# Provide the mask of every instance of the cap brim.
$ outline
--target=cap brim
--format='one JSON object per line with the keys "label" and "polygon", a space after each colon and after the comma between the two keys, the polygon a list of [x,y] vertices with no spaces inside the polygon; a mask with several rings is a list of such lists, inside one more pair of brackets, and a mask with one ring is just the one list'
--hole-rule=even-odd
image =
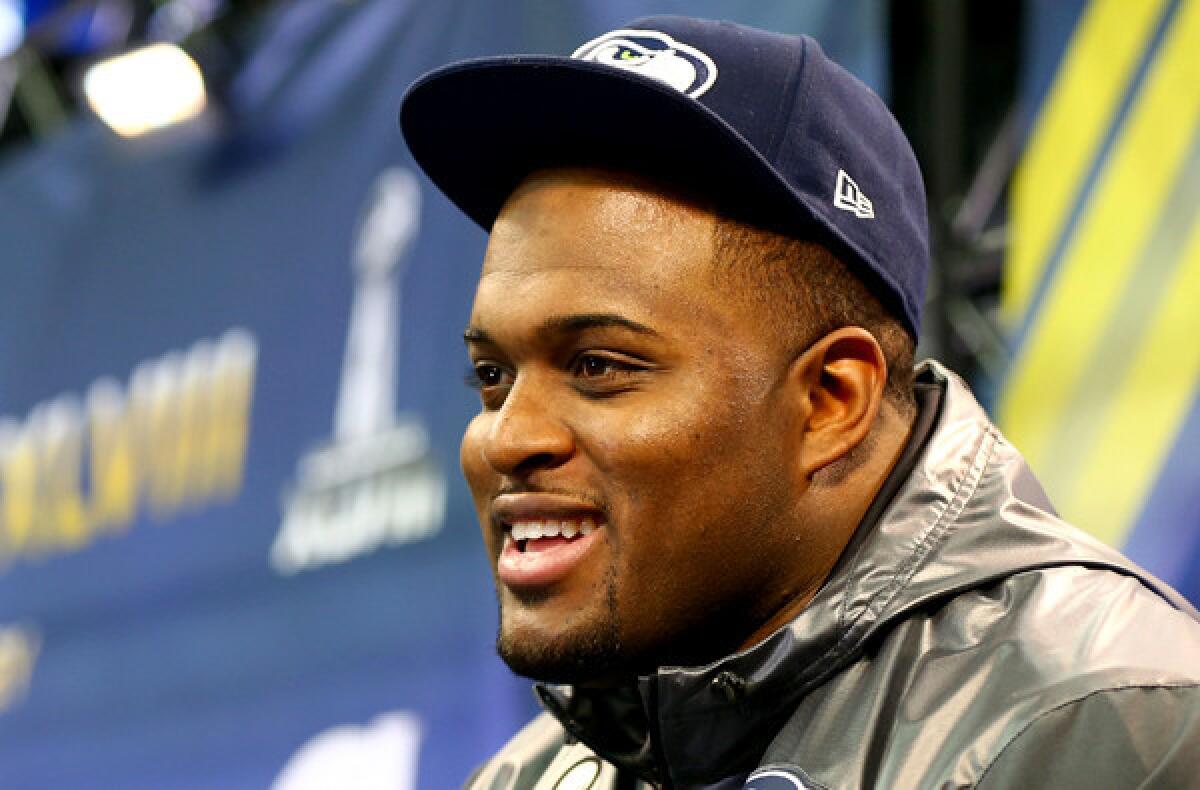
{"label": "cap brim", "polygon": [[411,86],[401,104],[400,125],[413,156],[434,183],[470,218],[489,231],[504,201],[528,174],[539,168],[567,165],[612,167],[666,178],[683,188],[696,191],[735,214],[773,224],[784,220],[792,229],[813,227],[810,212],[800,212],[802,201],[742,136],[706,107],[658,81],[601,64],[555,56],[513,56],[460,62],[429,73]]}

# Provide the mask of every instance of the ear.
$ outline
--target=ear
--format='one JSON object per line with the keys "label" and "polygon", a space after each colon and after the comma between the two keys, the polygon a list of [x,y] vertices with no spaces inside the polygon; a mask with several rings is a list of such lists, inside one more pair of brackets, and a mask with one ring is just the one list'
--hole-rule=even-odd
{"label": "ear", "polygon": [[859,327],[844,327],[826,335],[804,352],[793,364],[792,374],[807,405],[807,416],[800,427],[799,459],[800,470],[809,480],[814,473],[845,456],[867,437],[879,411],[887,378],[887,365],[881,346],[868,331]]}

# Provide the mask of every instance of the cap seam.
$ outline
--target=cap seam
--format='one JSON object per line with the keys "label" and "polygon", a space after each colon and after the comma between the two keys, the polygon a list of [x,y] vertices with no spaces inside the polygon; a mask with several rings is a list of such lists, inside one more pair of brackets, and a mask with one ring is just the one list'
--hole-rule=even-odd
{"label": "cap seam", "polygon": [[[801,37],[802,44],[799,55],[790,66],[788,75],[785,81],[785,90],[781,92],[781,97],[775,113],[777,121],[772,132],[771,138],[768,142],[767,159],[771,162],[777,161],[780,147],[787,138],[787,133],[800,109],[799,104],[806,108],[808,101],[807,90],[802,97],[796,97],[805,72],[804,66],[808,56],[809,44],[808,39]],[[800,113],[802,117],[806,117],[805,113]]]}

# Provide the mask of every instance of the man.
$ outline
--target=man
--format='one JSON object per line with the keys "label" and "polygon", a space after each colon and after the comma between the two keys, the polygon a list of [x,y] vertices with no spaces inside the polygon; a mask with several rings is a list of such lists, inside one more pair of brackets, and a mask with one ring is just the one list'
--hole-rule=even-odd
{"label": "man", "polygon": [[1016,450],[1005,442],[958,379],[933,362],[911,368],[928,259],[923,189],[911,149],[882,101],[825,57],[814,41],[701,20],[662,17],[641,20],[585,44],[571,57],[510,57],[454,64],[420,79],[406,95],[400,119],[414,156],[438,186],[491,235],[466,336],[482,407],[464,435],[460,458],[477,508],[501,603],[499,653],[516,672],[533,678],[546,711],[467,782],[477,788],[1185,787],[1200,783],[1200,630],[1189,604],[1117,554],[1060,521]]}

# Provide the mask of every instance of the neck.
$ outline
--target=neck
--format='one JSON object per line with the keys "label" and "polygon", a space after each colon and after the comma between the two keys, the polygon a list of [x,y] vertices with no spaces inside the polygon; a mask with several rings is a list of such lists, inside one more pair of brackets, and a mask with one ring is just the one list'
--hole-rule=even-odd
{"label": "neck", "polygon": [[799,615],[821,589],[901,455],[911,436],[915,420],[913,415],[902,415],[886,400],[857,463],[848,458],[842,460],[854,465],[846,472],[833,471],[824,479],[814,479],[804,496],[808,503],[803,522],[807,540],[798,541],[804,573],[796,576],[802,582],[786,596],[784,605],[749,636],[740,649],[747,649],[759,643]]}

